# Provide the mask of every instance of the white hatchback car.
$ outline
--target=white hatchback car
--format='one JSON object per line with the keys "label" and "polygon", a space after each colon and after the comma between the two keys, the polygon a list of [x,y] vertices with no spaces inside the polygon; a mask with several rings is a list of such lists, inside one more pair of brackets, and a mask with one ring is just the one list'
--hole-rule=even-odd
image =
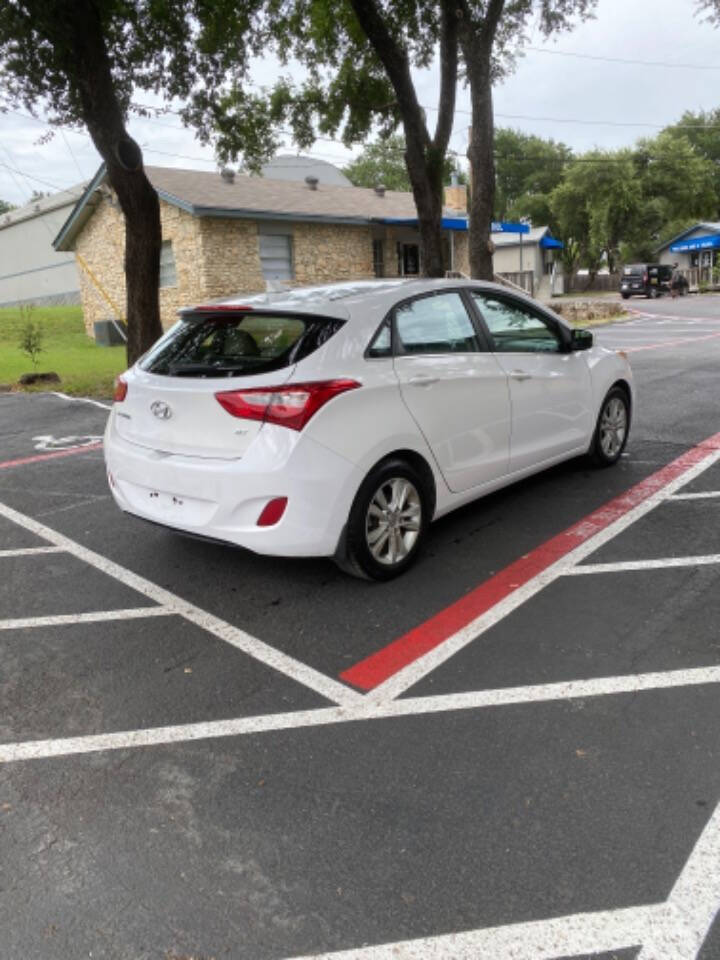
{"label": "white hatchback car", "polygon": [[388,579],[405,571],[416,559],[431,520],[485,494],[566,459],[589,453],[600,466],[616,463],[627,441],[633,398],[631,370],[624,355],[594,345],[591,332],[570,329],[558,316],[527,298],[491,283],[457,280],[399,280],[336,284],[191,308],[118,383],[104,442],[110,488],[119,506],[127,512],[180,531],[239,545],[261,554],[334,557],[344,570],[375,579]]}

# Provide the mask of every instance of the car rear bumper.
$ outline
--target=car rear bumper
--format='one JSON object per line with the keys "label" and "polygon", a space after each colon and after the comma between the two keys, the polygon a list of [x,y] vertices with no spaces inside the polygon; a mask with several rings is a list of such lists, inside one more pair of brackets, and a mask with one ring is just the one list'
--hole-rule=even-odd
{"label": "car rear bumper", "polygon": [[[158,524],[201,537],[232,543],[262,554],[285,556],[330,556],[335,553],[356,490],[362,480],[355,465],[308,437],[266,423],[242,459],[225,460],[164,453],[128,442],[118,435],[111,414],[105,435],[105,458],[111,492],[121,510]],[[288,497],[287,507],[280,521],[272,527],[257,527],[257,520],[268,502],[277,497]]]}

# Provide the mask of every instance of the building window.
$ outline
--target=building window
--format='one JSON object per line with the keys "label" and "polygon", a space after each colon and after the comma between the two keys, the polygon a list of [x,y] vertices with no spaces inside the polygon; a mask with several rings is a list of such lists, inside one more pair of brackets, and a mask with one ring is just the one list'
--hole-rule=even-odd
{"label": "building window", "polygon": [[384,277],[384,245],[383,240],[379,239],[380,240],[373,240],[373,266],[374,276],[378,278]]}
{"label": "building window", "polygon": [[263,276],[266,281],[271,280],[283,282],[289,282],[293,280],[292,259],[292,236],[286,233],[266,232],[263,228],[259,234],[259,252]]}
{"label": "building window", "polygon": [[173,287],[177,285],[176,267],[172,245],[172,241],[168,240],[162,242],[161,247],[160,260],[159,287]]}

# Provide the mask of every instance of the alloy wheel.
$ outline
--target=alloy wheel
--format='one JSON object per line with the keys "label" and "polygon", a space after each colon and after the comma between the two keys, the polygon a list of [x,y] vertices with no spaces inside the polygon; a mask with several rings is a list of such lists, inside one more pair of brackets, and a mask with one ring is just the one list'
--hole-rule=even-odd
{"label": "alloy wheel", "polygon": [[390,566],[402,562],[409,555],[419,538],[422,522],[422,508],[420,495],[414,484],[406,477],[393,477],[384,481],[372,497],[366,514],[365,533],[368,549],[375,560],[383,565]]}
{"label": "alloy wheel", "polygon": [[603,410],[600,421],[600,445],[605,458],[614,459],[619,453],[623,446],[627,432],[627,406],[619,396],[613,396],[608,401]]}

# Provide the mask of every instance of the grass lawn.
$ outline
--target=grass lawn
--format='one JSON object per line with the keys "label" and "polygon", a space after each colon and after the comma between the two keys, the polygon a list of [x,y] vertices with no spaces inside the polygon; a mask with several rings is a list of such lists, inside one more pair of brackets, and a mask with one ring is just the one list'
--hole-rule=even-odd
{"label": "grass lawn", "polygon": [[[58,389],[72,395],[109,397],[113,393],[113,378],[127,368],[124,346],[112,347],[99,347],[85,334],[81,306],[58,306],[54,307],[36,307],[32,312],[32,319],[41,323],[43,334],[42,351],[38,356],[37,372],[56,372],[63,382],[58,386],[46,385],[24,388],[30,390]],[[22,326],[19,308],[0,308],[0,384],[15,384],[22,374],[33,372],[32,360],[18,347]]]}

